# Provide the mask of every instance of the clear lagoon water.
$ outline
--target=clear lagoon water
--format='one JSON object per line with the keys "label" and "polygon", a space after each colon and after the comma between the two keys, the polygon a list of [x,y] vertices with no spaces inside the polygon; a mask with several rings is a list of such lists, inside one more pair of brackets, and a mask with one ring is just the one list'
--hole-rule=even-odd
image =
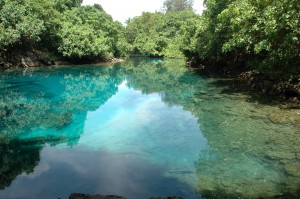
{"label": "clear lagoon water", "polygon": [[40,199],[68,198],[71,192],[106,195],[111,194],[120,195],[132,199],[138,199],[176,195],[187,199],[206,198],[266,198],[283,195],[300,198],[300,109],[287,109],[281,105],[257,98],[247,92],[236,89],[228,79],[212,78],[199,75],[196,71],[185,67],[181,61],[175,60],[145,59],[132,59],[125,62],[112,65],[92,65],[47,67],[18,70],[0,71],[0,198],[11,199],[35,198]]}

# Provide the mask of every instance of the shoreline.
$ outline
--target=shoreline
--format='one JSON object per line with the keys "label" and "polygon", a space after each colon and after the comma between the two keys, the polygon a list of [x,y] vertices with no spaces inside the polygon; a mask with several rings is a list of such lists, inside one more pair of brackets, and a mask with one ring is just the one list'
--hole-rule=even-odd
{"label": "shoreline", "polygon": [[24,68],[30,68],[50,66],[72,65],[91,64],[98,64],[109,63],[113,64],[114,63],[123,62],[124,60],[120,58],[110,57],[112,58],[96,59],[68,59],[63,57],[59,55],[54,55],[53,53],[44,51],[36,50],[32,50],[34,51],[29,51],[21,52],[17,51],[12,55],[10,57],[6,56],[0,57],[0,69]]}
{"label": "shoreline", "polygon": [[26,69],[44,67],[56,67],[60,66],[77,65],[96,65],[109,64],[113,64],[123,62],[126,60],[119,58],[110,58],[110,59],[102,61],[88,62],[71,62],[63,60],[61,61],[52,61],[48,63],[45,64],[44,62],[37,62],[37,63],[25,66],[20,64],[14,65],[10,63],[9,62],[9,66],[4,67],[0,67],[0,70],[20,69]]}
{"label": "shoreline", "polygon": [[[281,103],[281,104],[287,108],[291,108],[300,109],[300,75],[289,79],[276,79],[271,77],[264,73],[253,70],[242,68],[219,67],[213,66],[205,66],[203,65],[191,67],[187,62],[187,67],[190,67],[201,75],[217,78],[232,79],[232,84],[230,86],[234,89],[238,87],[246,87],[250,95],[257,95],[262,98],[266,97]],[[5,62],[3,58],[0,64],[0,70],[19,69],[24,69],[31,68],[71,65],[98,64],[111,64],[123,62],[125,60],[118,58],[109,58],[102,60],[69,60],[62,58],[59,60],[56,56],[54,60],[50,52],[34,51],[29,53],[25,51],[25,54],[20,53],[16,53],[16,56],[9,62]]]}
{"label": "shoreline", "polygon": [[220,68],[213,66],[202,66],[191,67],[201,75],[207,76],[213,78],[224,78],[224,82],[228,79],[227,86],[231,86],[231,89],[242,89],[250,95],[255,95],[260,98],[268,98],[281,104],[286,108],[300,109],[300,76],[287,79],[277,79],[273,78],[268,75],[258,71],[254,70],[227,68],[226,67]]}

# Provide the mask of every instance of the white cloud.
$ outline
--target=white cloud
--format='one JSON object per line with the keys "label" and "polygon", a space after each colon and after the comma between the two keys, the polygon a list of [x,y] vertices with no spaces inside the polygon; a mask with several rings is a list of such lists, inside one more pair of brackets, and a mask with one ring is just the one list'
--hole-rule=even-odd
{"label": "white cloud", "polygon": [[[98,0],[83,0],[83,5],[92,5],[96,3],[101,5],[106,12],[110,14],[113,18],[115,20],[117,20],[123,23],[129,18],[133,18],[133,17],[141,15],[142,12],[151,12],[160,11],[160,10],[163,6],[163,4],[164,0],[150,0],[152,1],[146,0]],[[195,0],[194,3],[194,9],[195,9],[197,13],[201,13],[203,9],[203,0]]]}

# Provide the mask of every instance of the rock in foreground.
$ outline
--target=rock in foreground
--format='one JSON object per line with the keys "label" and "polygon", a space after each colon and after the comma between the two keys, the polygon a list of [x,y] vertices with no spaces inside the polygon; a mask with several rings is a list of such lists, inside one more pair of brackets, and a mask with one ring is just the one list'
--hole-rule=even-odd
{"label": "rock in foreground", "polygon": [[[96,194],[98,195],[93,195],[77,193],[72,193],[69,197],[69,199],[127,199],[125,198],[120,196],[110,195],[104,196],[100,195]],[[181,197],[171,196],[169,197],[164,198],[160,197],[152,197],[149,199],[184,199]]]}
{"label": "rock in foreground", "polygon": [[97,195],[82,194],[80,193],[72,193],[69,197],[69,199],[127,199],[125,198],[120,196],[110,195],[105,196],[97,194]]}

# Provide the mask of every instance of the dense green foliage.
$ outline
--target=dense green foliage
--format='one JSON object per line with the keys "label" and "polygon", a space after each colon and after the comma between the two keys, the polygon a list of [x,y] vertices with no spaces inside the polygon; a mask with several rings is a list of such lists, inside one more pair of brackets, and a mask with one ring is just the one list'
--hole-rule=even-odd
{"label": "dense green foliage", "polygon": [[119,56],[126,52],[126,45],[124,45],[125,38],[122,30],[123,28],[121,24],[112,20],[111,16],[107,14],[103,11],[93,6],[87,6],[83,7],[77,7],[64,13],[63,19],[61,24],[62,28],[58,31],[58,35],[61,40],[58,49],[63,55],[71,58],[76,57],[82,58],[105,57]]}
{"label": "dense green foliage", "polygon": [[42,36],[52,24],[52,19],[51,15],[53,14],[54,3],[50,1],[44,0],[41,1],[37,0],[18,0],[12,1],[8,0],[4,0],[0,5],[0,43],[0,47],[2,51],[18,45],[28,44],[32,44],[40,41]]}
{"label": "dense green foliage", "polygon": [[164,8],[166,12],[175,11],[189,10],[193,10],[192,5],[193,7],[193,0],[166,0],[164,3]]}
{"label": "dense green foliage", "polygon": [[99,5],[89,6],[80,6],[83,0],[1,0],[0,5],[0,58],[12,54],[17,50],[46,49],[72,60],[85,59],[99,60],[115,56],[123,56],[129,53],[158,57],[186,58],[195,63],[245,66],[281,74],[286,72],[291,73],[298,73],[300,61],[300,5],[298,0],[205,0],[206,9],[201,16],[194,13],[192,8],[193,0],[165,0],[162,12],[144,13],[140,16],[128,20],[126,30],[120,22],[115,22]]}
{"label": "dense green foliage", "polygon": [[295,72],[299,71],[300,57],[300,5],[298,0],[279,0],[275,1],[267,0],[207,0],[205,3],[207,7],[199,20],[195,23],[191,24],[190,28],[194,34],[186,34],[184,46],[184,52],[187,57],[201,62],[206,61],[213,63],[237,63],[269,71],[290,72]]}
{"label": "dense green foliage", "polygon": [[184,56],[195,64],[206,64],[250,67],[277,74],[284,74],[299,73],[300,55],[300,5],[298,0],[280,0],[276,1],[266,0],[205,0],[206,9],[201,16],[194,14],[191,8],[192,1],[166,0],[164,4],[165,13],[161,12],[151,13],[145,13],[128,21],[127,30],[127,40],[133,47],[134,53],[153,56],[174,57],[180,57]]}
{"label": "dense green foliage", "polygon": [[144,13],[140,16],[134,18],[127,21],[126,34],[127,41],[132,45],[133,51],[135,53],[150,56],[178,57],[182,57],[183,56],[180,50],[181,45],[182,41],[182,35],[178,32],[185,24],[187,20],[193,19],[198,16],[192,11],[188,10],[181,10],[183,11],[162,13],[163,12],[149,13]]}
{"label": "dense green foliage", "polygon": [[34,49],[39,49],[49,50],[58,53],[67,58],[78,59],[86,58],[91,59],[103,59],[115,56],[122,56],[127,52],[129,48],[126,42],[122,24],[118,22],[114,22],[110,15],[105,12],[100,5],[88,6],[80,6],[83,0],[3,0],[0,4],[0,52],[1,56],[9,56],[17,50],[30,51]]}

